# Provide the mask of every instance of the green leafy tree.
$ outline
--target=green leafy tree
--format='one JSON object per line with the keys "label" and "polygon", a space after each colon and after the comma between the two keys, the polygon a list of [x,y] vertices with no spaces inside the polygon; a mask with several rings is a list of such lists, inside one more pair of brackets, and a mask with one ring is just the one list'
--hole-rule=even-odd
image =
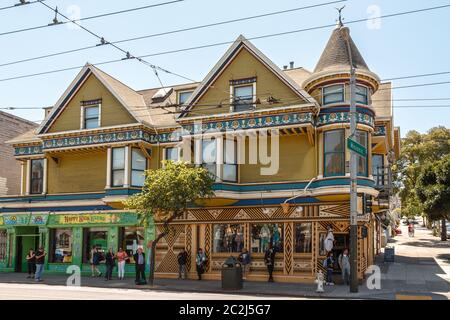
{"label": "green leafy tree", "polygon": [[138,214],[143,225],[147,226],[152,222],[162,224],[163,231],[157,235],[151,246],[150,267],[149,284],[153,285],[154,280],[155,258],[155,251],[157,243],[164,237],[174,230],[170,224],[184,213],[189,206],[204,199],[211,197],[214,193],[212,189],[214,179],[207,169],[200,167],[196,167],[182,162],[164,161],[161,169],[145,171],[146,177],[144,185],[141,192],[132,196],[125,201],[125,206],[130,209],[134,209]]}
{"label": "green leafy tree", "polygon": [[450,153],[442,159],[442,160],[427,164],[423,169],[418,179],[416,189],[417,196],[423,204],[423,208],[425,212],[430,218],[432,220],[441,220],[442,225],[441,232],[441,240],[445,241],[447,240],[446,227],[445,223],[446,219],[450,219]]}

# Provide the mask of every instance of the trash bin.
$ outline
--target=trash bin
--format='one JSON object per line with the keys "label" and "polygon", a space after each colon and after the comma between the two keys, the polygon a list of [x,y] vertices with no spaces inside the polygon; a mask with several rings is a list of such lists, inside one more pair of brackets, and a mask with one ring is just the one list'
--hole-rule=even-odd
{"label": "trash bin", "polygon": [[222,289],[227,290],[238,290],[243,288],[243,284],[242,269],[241,263],[234,257],[230,256],[230,257],[226,259],[222,266],[222,272],[221,270],[222,280]]}
{"label": "trash bin", "polygon": [[395,248],[393,246],[385,247],[384,256],[384,262],[394,262],[395,254]]}

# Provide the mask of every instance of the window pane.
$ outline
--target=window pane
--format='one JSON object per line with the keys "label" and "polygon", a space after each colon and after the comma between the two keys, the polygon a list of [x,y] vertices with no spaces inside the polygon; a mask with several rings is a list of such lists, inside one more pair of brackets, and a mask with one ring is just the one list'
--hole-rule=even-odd
{"label": "window pane", "polygon": [[214,164],[203,164],[202,166],[205,168],[210,172],[214,179],[216,176],[216,165]]}
{"label": "window pane", "polygon": [[217,140],[214,139],[210,140],[203,140],[202,143],[202,162],[205,163],[215,163],[216,161],[216,141]]}
{"label": "window pane", "polygon": [[129,263],[134,263],[133,258],[133,254],[136,253],[138,248],[144,249],[144,227],[120,227],[119,244],[119,248],[122,248],[127,254],[131,259],[125,262]]}
{"label": "window pane", "polygon": [[99,113],[99,109],[97,105],[96,107],[87,107],[84,109],[85,115],[85,119],[94,118],[98,118]]}
{"label": "window pane", "polygon": [[283,252],[283,234],[282,225],[276,224],[253,224],[251,230],[252,230],[251,241],[251,252],[258,253],[263,253],[268,249],[270,242],[277,253],[278,252]]}
{"label": "window pane", "polygon": [[125,167],[125,148],[113,148],[112,151],[112,156],[113,160],[112,169],[124,169]]}
{"label": "window pane", "polygon": [[325,154],[325,175],[344,175],[344,153],[328,153],[330,154]]}
{"label": "window pane", "polygon": [[324,148],[326,153],[331,152],[340,152],[344,151],[344,131],[342,130],[331,130],[333,131],[329,131],[325,132],[325,148]]}
{"label": "window pane", "polygon": [[146,159],[141,150],[139,149],[133,148],[132,151],[132,169],[135,170],[145,170],[146,168]]}
{"label": "window pane", "polygon": [[191,95],[192,95],[193,91],[189,91],[187,92],[180,92],[179,95],[179,104],[183,104],[188,100]]}
{"label": "window pane", "polygon": [[224,164],[223,167],[223,180],[225,181],[236,182],[237,180],[237,165],[231,164]]}
{"label": "window pane", "polygon": [[233,96],[234,104],[234,111],[238,112],[241,111],[251,110],[253,107],[253,95],[254,95],[253,91],[253,87],[252,85],[250,86],[234,87],[234,98]]}
{"label": "window pane", "polygon": [[363,86],[356,86],[356,102],[363,104],[368,104],[368,96],[367,92],[368,92],[367,88]]}
{"label": "window pane", "polygon": [[228,252],[241,252],[244,246],[244,225],[238,224],[221,224],[217,225],[214,225],[213,231],[214,235],[213,242],[213,253]]}
{"label": "window pane", "polygon": [[384,180],[383,163],[384,162],[383,155],[375,154],[373,155],[372,156],[372,175],[374,176],[374,180],[377,185],[384,184]]}
{"label": "window pane", "polygon": [[52,237],[51,242],[51,251],[52,257],[51,261],[55,263],[72,263],[72,229],[53,229]]}
{"label": "window pane", "polygon": [[144,171],[140,170],[132,170],[131,178],[131,182],[132,186],[136,186],[141,187],[144,185],[145,177]]}
{"label": "window pane", "polygon": [[[368,158],[357,155],[358,163],[358,175],[367,176],[367,159]],[[355,137],[357,142],[367,148],[367,132],[363,131],[357,130]]]}
{"label": "window pane", "polygon": [[339,102],[343,102],[344,100],[344,86],[342,85],[333,85],[335,86],[331,86],[325,87],[323,89],[323,104],[327,104]]}
{"label": "window pane", "polygon": [[236,162],[236,151],[237,141],[233,139],[225,139],[224,148],[224,163],[231,164],[235,164]]}
{"label": "window pane", "polygon": [[178,148],[172,147],[174,148],[166,148],[165,151],[165,159],[167,160],[178,161]]}
{"label": "window pane", "polygon": [[303,223],[299,224],[295,224],[295,252],[298,253],[311,253],[312,235],[312,224],[310,223]]}
{"label": "window pane", "polygon": [[112,173],[112,182],[113,186],[123,186],[124,182],[124,170],[114,170]]}
{"label": "window pane", "polygon": [[84,128],[87,129],[91,129],[99,127],[98,124],[98,119],[89,119],[85,121],[85,125]]}
{"label": "window pane", "polygon": [[38,159],[36,160],[32,160],[31,163],[31,190],[30,190],[32,194],[42,193],[43,191],[43,182],[44,164],[44,160],[42,159]]}

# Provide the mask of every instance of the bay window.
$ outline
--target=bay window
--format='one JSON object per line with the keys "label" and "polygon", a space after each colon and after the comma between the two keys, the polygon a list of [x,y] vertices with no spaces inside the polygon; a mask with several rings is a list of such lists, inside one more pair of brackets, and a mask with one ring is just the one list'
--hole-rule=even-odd
{"label": "bay window", "polygon": [[368,136],[366,131],[363,131],[357,130],[355,134],[355,140],[361,145],[365,147],[368,152],[366,157],[361,156],[357,154],[358,171],[358,175],[361,176],[366,176],[368,175],[367,168],[367,162],[369,150],[367,148],[368,140]]}
{"label": "bay window", "polygon": [[374,178],[374,180],[377,186],[381,186],[384,185],[384,156],[381,154],[376,154],[372,155],[372,174]]}
{"label": "bay window", "polygon": [[202,166],[206,168],[215,178],[216,176],[216,166],[217,156],[216,158],[217,150],[217,143],[215,138],[208,140],[202,140]]}
{"label": "bay window", "polygon": [[332,85],[324,87],[323,88],[323,105],[335,103],[344,102],[345,98],[344,97],[344,87],[343,83],[338,85]]}
{"label": "bay window", "polygon": [[131,171],[131,185],[137,187],[141,187],[144,185],[145,177],[145,171],[147,167],[147,160],[141,150],[137,148],[133,148],[132,150]]}
{"label": "bay window", "polygon": [[332,176],[345,175],[345,133],[344,129],[337,129],[324,132],[324,176]]}
{"label": "bay window", "polygon": [[368,97],[368,88],[364,86],[357,85],[356,88],[356,102],[361,104],[368,105],[369,100]]}
{"label": "bay window", "polygon": [[125,149],[126,148],[123,147],[119,148],[113,148],[112,151],[112,186],[115,187],[123,186],[124,184],[125,170]]}
{"label": "bay window", "polygon": [[44,169],[44,159],[34,159],[32,160],[31,161],[31,168],[30,185],[31,187],[30,192],[33,194],[38,194],[43,192]]}
{"label": "bay window", "polygon": [[170,148],[165,148],[165,160],[172,161],[179,161],[179,151],[178,147],[168,147]]}
{"label": "bay window", "polygon": [[237,141],[233,139],[225,139],[224,148],[224,155],[223,174],[223,178],[222,176],[223,181],[237,182]]}

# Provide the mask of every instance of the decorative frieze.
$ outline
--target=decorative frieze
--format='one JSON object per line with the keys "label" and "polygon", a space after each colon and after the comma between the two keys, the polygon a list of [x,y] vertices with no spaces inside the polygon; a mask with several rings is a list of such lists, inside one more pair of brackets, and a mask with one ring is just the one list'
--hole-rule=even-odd
{"label": "decorative frieze", "polygon": [[374,136],[382,136],[386,135],[386,128],[383,124],[383,126],[375,126],[375,129]]}
{"label": "decorative frieze", "polygon": [[[331,113],[326,113],[319,115],[316,124],[318,127],[331,124],[340,123],[348,123],[350,120],[350,116],[349,112],[333,112]],[[363,124],[374,127],[374,119],[371,115],[364,113],[357,113],[357,122]]]}

